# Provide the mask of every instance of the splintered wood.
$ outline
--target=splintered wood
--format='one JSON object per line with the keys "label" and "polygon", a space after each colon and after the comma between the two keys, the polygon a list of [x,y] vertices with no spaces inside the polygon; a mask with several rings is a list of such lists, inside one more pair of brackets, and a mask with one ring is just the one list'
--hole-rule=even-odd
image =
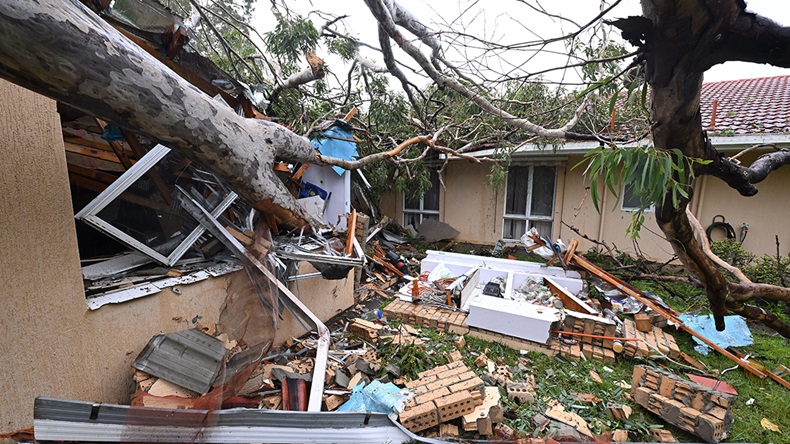
{"label": "splintered wood", "polygon": [[731,408],[735,400],[735,396],[714,390],[684,379],[667,372],[642,366],[635,366],[632,380],[632,395],[636,403],[657,415],[667,422],[696,435],[709,442],[719,442],[727,437],[733,420]]}
{"label": "splintered wood", "polygon": [[624,349],[623,353],[628,356],[633,357],[648,357],[654,349],[672,359],[677,359],[682,355],[674,338],[672,335],[665,332],[660,328],[653,326],[650,332],[646,333],[638,330],[635,323],[627,319],[623,321],[623,338],[636,338],[640,340],[636,341],[628,341],[623,344]]}
{"label": "splintered wood", "polygon": [[400,423],[412,432],[417,432],[463,416],[475,411],[475,407],[483,404],[485,394],[483,381],[461,362],[455,362],[420,373],[417,380],[406,383],[406,387],[411,391],[414,396],[405,409],[399,416]]}

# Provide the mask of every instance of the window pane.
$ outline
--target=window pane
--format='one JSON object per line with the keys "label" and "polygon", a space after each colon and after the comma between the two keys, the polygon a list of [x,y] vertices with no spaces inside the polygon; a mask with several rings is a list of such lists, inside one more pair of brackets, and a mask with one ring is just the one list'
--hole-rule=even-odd
{"label": "window pane", "polygon": [[519,239],[526,231],[526,220],[505,219],[503,226],[503,238],[508,239]]}
{"label": "window pane", "polygon": [[419,211],[420,207],[420,199],[419,197],[413,198],[408,197],[408,195],[405,195],[404,205],[404,209],[408,209],[415,210]]}
{"label": "window pane", "polygon": [[533,171],[532,197],[530,215],[535,216],[553,216],[555,172],[555,168],[546,166],[534,166]]}
{"label": "window pane", "polygon": [[551,221],[530,221],[530,227],[535,227],[541,237],[543,237],[547,239],[551,239],[551,235],[552,223]]}
{"label": "window pane", "polygon": [[526,206],[529,175],[529,166],[513,166],[508,169],[506,196],[505,214],[513,214],[526,215]]}
{"label": "window pane", "polygon": [[414,227],[418,226],[420,223],[420,217],[419,213],[404,213],[404,226],[412,225]]}
{"label": "window pane", "polygon": [[624,185],[622,199],[623,203],[622,205],[623,209],[636,209],[640,207],[640,197],[634,193],[634,187],[632,184]]}
{"label": "window pane", "polygon": [[440,186],[438,178],[438,173],[432,169],[430,172],[431,188],[424,193],[423,200],[423,209],[428,210],[439,211],[439,200]]}

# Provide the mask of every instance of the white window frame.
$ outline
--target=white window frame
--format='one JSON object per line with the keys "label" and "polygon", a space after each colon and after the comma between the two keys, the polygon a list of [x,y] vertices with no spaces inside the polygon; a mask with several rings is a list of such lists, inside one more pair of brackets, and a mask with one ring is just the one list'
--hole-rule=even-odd
{"label": "white window frame", "polygon": [[[529,166],[529,174],[527,188],[525,214],[511,214],[507,213],[507,207],[508,197],[507,193],[508,187],[506,182],[504,197],[502,228],[503,239],[512,241],[517,239],[505,237],[505,225],[508,220],[515,220],[526,221],[529,229],[529,222],[534,221],[547,222],[551,222],[551,230],[553,231],[554,214],[556,210],[556,200],[558,171],[556,166],[545,165],[554,169],[554,180],[552,188],[552,205],[551,216],[534,216],[530,215],[533,192],[534,170],[535,165],[513,165],[516,166]],[[509,168],[506,180],[510,182],[511,178],[510,169]]]}
{"label": "white window frame", "polygon": [[[621,203],[621,211],[623,212],[632,213],[636,212],[640,208],[636,207],[626,206],[626,184],[623,184],[621,192],[620,205]],[[644,213],[655,213],[655,204],[651,204],[648,208],[645,208]]]}
{"label": "white window frame", "polygon": [[[119,197],[130,187],[169,153],[170,149],[162,145],[157,145],[102,192],[84,208],[75,215],[76,219],[81,220],[100,231],[163,264],[173,266],[203,234],[206,230],[203,226],[198,224],[174,250],[170,255],[165,256],[142,242],[127,234],[99,216],[100,212]],[[234,192],[230,191],[226,197],[219,203],[212,213],[216,217],[222,214],[235,200],[239,196]]]}
{"label": "white window frame", "polygon": [[441,188],[439,188],[438,177],[438,173],[436,173],[437,183],[432,183],[432,187],[428,190],[426,192],[433,189],[436,186],[439,194],[437,201],[439,209],[435,210],[427,209],[424,208],[424,194],[419,197],[419,209],[415,209],[413,208],[407,209],[407,203],[406,194],[402,193],[403,224],[407,225],[407,215],[417,215],[419,220],[418,223],[422,223],[426,215],[430,215],[434,216],[438,219],[440,218],[441,200]]}

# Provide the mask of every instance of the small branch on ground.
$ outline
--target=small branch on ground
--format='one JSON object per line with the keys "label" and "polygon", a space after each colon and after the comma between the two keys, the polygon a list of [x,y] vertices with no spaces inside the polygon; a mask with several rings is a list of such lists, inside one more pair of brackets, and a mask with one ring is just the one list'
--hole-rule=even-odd
{"label": "small branch on ground", "polygon": [[583,233],[577,228],[562,221],[561,222],[562,224],[581,237],[586,240],[604,248],[612,259],[618,266],[623,267],[624,265],[616,258],[615,251],[605,242],[594,239]]}

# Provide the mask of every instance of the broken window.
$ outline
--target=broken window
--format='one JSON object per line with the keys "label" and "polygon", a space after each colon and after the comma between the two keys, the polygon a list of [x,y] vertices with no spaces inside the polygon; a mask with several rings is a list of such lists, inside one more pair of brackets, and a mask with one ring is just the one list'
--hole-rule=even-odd
{"label": "broken window", "polygon": [[425,219],[439,219],[439,199],[440,187],[438,173],[431,169],[430,174],[431,187],[419,198],[410,198],[404,193],[403,212],[404,226],[411,225],[416,227]]}
{"label": "broken window", "polygon": [[556,168],[551,166],[512,166],[508,169],[503,224],[503,239],[519,239],[529,228],[534,226],[543,237],[551,238],[554,209],[554,202],[556,175]]}
{"label": "broken window", "polygon": [[225,187],[212,174],[191,166],[189,162],[163,146],[158,145],[78,213],[75,217],[165,265],[174,265],[203,234],[205,230],[198,222],[167,201],[172,201],[167,190],[161,190],[155,187],[151,169],[158,164],[159,173],[178,184],[189,187],[190,193],[201,200],[216,217],[226,210],[236,198],[236,194]]}
{"label": "broken window", "polygon": [[[622,211],[631,212],[638,211],[641,207],[641,200],[639,195],[635,193],[633,184],[626,184],[623,186],[622,199]],[[651,213],[655,211],[655,206],[656,205],[652,204],[645,208],[645,212]]]}

